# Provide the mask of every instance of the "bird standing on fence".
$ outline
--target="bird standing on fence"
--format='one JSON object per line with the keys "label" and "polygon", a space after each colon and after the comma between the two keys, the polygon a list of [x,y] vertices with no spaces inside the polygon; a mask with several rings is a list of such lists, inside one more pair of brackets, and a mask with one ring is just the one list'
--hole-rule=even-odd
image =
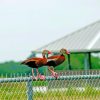
{"label": "bird standing on fence", "polygon": [[[54,76],[56,78],[58,78],[58,75],[54,70],[55,67],[63,63],[67,58],[67,54],[70,54],[69,51],[63,48],[63,49],[60,50],[60,54],[58,55],[51,56],[47,58],[47,63],[49,71],[53,74],[51,75]],[[53,68],[52,70],[50,66],[53,66]]]}
{"label": "bird standing on fence", "polygon": [[[36,57],[30,58],[22,62],[21,64],[27,65],[32,68],[36,68],[37,76],[37,78],[43,79],[43,75],[40,74],[38,70],[38,68],[43,66],[47,64],[47,60],[46,55],[51,54],[51,52],[47,50],[44,50],[42,53],[43,58],[42,56],[42,58],[38,57]],[[32,69],[33,74],[34,72],[34,70]]]}

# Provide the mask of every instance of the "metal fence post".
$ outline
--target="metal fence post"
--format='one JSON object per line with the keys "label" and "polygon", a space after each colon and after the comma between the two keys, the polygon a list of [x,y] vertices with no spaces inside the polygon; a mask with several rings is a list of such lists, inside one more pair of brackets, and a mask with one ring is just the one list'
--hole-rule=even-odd
{"label": "metal fence post", "polygon": [[27,83],[27,97],[28,99],[26,100],[33,100],[33,91],[32,87],[33,89],[32,84],[32,80],[28,80]]}

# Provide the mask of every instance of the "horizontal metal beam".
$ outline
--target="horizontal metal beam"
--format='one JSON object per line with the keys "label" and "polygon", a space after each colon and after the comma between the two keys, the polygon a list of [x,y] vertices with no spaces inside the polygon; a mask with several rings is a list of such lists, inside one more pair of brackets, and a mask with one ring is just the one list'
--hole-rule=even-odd
{"label": "horizontal metal beam", "polygon": [[[68,76],[60,76],[56,79],[59,80],[68,80],[81,79],[100,79],[100,75],[72,75]],[[22,77],[24,78],[20,77],[18,78],[0,78],[0,83],[7,82],[22,82],[33,81],[31,80],[36,81],[31,78],[33,77]],[[50,76],[46,76],[46,79],[44,79],[48,81],[51,80],[56,80],[54,77]]]}
{"label": "horizontal metal beam", "polygon": [[[99,53],[100,51],[100,49],[96,50],[95,49],[93,50],[89,50],[86,49],[82,50],[70,50],[69,49],[70,53],[74,54],[72,53],[85,53],[89,52],[94,53]],[[38,53],[38,54],[43,52],[41,51],[32,51],[32,53]],[[54,53],[59,53],[58,49],[57,51],[53,50],[52,50],[50,50]]]}
{"label": "horizontal metal beam", "polygon": [[[56,79],[59,80],[65,80],[78,79],[100,79],[100,75],[72,75],[68,76],[60,76]],[[46,77],[46,80],[55,80],[55,78],[50,76]]]}
{"label": "horizontal metal beam", "polygon": [[0,83],[5,82],[23,82],[32,81],[32,78],[30,77],[20,77],[16,78],[0,78]]}

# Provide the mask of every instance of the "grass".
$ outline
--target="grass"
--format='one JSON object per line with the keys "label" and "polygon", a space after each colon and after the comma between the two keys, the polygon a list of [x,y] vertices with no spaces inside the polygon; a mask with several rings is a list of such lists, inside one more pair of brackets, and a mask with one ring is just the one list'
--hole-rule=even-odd
{"label": "grass", "polygon": [[27,99],[26,90],[26,83],[25,82],[17,83],[19,82],[13,83],[14,82],[10,83],[9,82],[7,83],[0,83],[0,100],[27,100],[26,97]]}
{"label": "grass", "polygon": [[[33,93],[33,96],[34,100],[83,100],[84,97],[84,100],[99,100],[100,96],[100,90],[96,90],[96,89],[90,86],[86,86],[84,91],[80,91],[78,90],[74,87],[65,88],[64,90],[58,89],[55,91],[51,89],[46,90],[48,91],[42,92],[38,92],[38,91]],[[14,82],[10,83],[9,82],[7,83],[0,83],[0,100],[27,100],[27,92],[26,83],[24,82],[17,83],[19,82],[13,83]],[[48,83],[45,81],[36,81],[38,82],[34,82],[33,84],[34,88],[36,86],[47,86]]]}
{"label": "grass", "polygon": [[47,86],[48,84],[48,82],[46,81],[33,81],[32,84],[34,86]]}
{"label": "grass", "polygon": [[92,88],[89,87],[87,87],[86,86],[85,91],[81,91],[81,92],[78,90],[74,88],[69,88],[64,91],[59,90],[61,91],[57,90],[59,91],[53,91],[49,90],[48,92],[44,93],[38,92],[34,94],[34,96],[35,100],[54,100],[52,99],[57,100],[70,100],[68,99],[73,100],[83,100],[84,97],[84,100],[99,100],[100,96],[100,89],[99,91],[94,89],[95,88],[90,87]]}

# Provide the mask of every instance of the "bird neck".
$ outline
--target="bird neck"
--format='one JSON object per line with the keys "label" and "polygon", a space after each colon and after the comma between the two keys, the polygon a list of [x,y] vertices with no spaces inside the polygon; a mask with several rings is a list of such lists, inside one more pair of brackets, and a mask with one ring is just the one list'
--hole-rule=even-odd
{"label": "bird neck", "polygon": [[43,57],[44,58],[46,58],[44,54]]}
{"label": "bird neck", "polygon": [[44,56],[43,54],[43,58],[48,58],[48,54],[45,54]]}
{"label": "bird neck", "polygon": [[67,54],[63,54],[63,55],[65,58],[66,60],[67,58]]}
{"label": "bird neck", "polygon": [[45,54],[45,58],[48,58],[48,54]]}

